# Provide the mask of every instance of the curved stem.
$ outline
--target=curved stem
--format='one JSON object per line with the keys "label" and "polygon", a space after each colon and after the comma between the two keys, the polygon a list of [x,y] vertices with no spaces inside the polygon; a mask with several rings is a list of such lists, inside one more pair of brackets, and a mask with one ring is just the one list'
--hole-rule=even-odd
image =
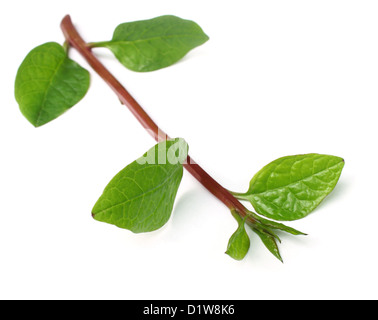
{"label": "curved stem", "polygon": [[[142,125],[157,142],[169,139],[168,135],[162,131],[152,119],[139,104],[122,85],[105,67],[95,56],[92,52],[90,47],[81,37],[72,23],[70,16],[66,15],[61,23],[61,28],[68,43],[77,50],[97,73],[110,87],[115,93],[123,104],[127,107]],[[237,211],[241,217],[248,216],[249,221],[253,223],[256,221],[247,214],[247,210],[228,190],[223,187],[216,181],[201,167],[192,159],[188,156],[186,163],[183,164],[184,168],[206,188],[210,192],[228,207],[229,209]]]}

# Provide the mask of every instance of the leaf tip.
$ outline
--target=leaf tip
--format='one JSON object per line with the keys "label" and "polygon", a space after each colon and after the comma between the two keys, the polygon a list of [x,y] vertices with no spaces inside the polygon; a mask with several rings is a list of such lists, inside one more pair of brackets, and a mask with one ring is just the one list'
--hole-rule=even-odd
{"label": "leaf tip", "polygon": [[277,252],[274,253],[272,252],[275,257],[282,263],[284,263],[283,259],[277,247]]}
{"label": "leaf tip", "polygon": [[44,125],[46,123],[32,122],[30,123],[36,128],[38,128]]}
{"label": "leaf tip", "polygon": [[231,252],[229,252],[228,250],[224,253],[226,254],[233,259],[237,261],[240,261],[244,259],[245,258],[245,254],[244,256],[236,255]]}

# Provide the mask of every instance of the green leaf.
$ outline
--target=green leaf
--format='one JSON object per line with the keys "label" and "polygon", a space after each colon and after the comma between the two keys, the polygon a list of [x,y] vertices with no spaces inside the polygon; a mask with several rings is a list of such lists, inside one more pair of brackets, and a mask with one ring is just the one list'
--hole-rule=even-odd
{"label": "green leaf", "polygon": [[91,47],[106,47],[111,50],[119,61],[127,68],[136,71],[143,72],[157,70],[171,65],[183,58],[190,50],[206,42],[209,38],[195,22],[182,19],[175,16],[167,15],[151,19],[120,24],[115,30],[111,41],[93,43]]}
{"label": "green leaf", "polygon": [[75,62],[68,58],[67,54],[63,47],[57,43],[53,42],[49,42],[33,49],[26,57],[19,68],[16,76],[15,85],[15,97],[24,116],[36,127],[41,126],[58,117],[81,100],[88,90],[90,80],[88,71],[84,69]]}
{"label": "green leaf", "polygon": [[283,262],[283,260],[280,254],[279,249],[274,236],[273,235],[266,232],[265,231],[258,228],[253,228],[253,230],[260,238],[267,249],[278,259],[282,262]]}
{"label": "green leaf", "polygon": [[251,181],[249,190],[244,194],[235,194],[238,198],[250,201],[258,213],[272,219],[279,220],[296,220],[305,217],[317,207],[321,202],[334,188],[338,181],[344,166],[344,160],[339,157],[329,155],[313,154],[308,154],[304,155],[297,155],[280,158],[272,162],[266,166],[255,175]]}
{"label": "green leaf", "polygon": [[140,158],[130,164],[116,175],[106,187],[102,195],[93,208],[92,213],[94,219],[116,225],[116,226],[130,230],[135,233],[148,232],[158,229],[164,225],[170,217],[179,185],[181,181],[183,173],[183,168],[182,163],[187,158],[188,146],[184,140],[179,138],[174,140],[164,141],[156,145],[152,148]]}
{"label": "green leaf", "polygon": [[245,229],[245,219],[240,218],[236,213],[234,214],[233,212],[233,216],[234,216],[238,223],[238,227],[234,234],[233,234],[229,240],[227,249],[226,254],[227,254],[231,257],[236,260],[242,260],[246,255],[250,247],[250,240],[248,235]]}
{"label": "green leaf", "polygon": [[250,215],[259,223],[263,226],[265,226],[274,229],[283,231],[293,235],[306,235],[306,234],[293,228],[287,226],[281,223],[277,223],[277,222],[271,220],[265,219],[259,216],[253,212],[249,211],[249,215]]}

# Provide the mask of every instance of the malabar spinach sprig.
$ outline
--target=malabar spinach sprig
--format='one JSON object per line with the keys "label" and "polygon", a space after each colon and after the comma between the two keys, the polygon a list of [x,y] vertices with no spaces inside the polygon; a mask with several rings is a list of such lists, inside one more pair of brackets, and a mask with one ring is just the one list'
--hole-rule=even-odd
{"label": "malabar spinach sprig", "polygon": [[[42,126],[60,116],[83,98],[90,86],[89,72],[69,58],[69,46],[77,49],[90,65],[105,81],[158,143],[142,156],[124,168],[111,180],[94,206],[92,212],[93,218],[137,233],[154,231],[162,227],[170,218],[179,186],[183,175],[184,168],[191,174],[210,192],[227,206],[237,222],[237,228],[229,240],[226,252],[229,256],[237,260],[242,260],[250,249],[250,240],[246,229],[249,228],[258,235],[268,250],[277,258],[282,261],[278,246],[280,239],[276,232],[286,232],[293,235],[305,234],[274,220],[286,221],[300,219],[311,213],[335,187],[344,165],[344,159],[331,155],[311,154],[287,156],[273,161],[262,169],[252,178],[248,191],[244,193],[230,192],[216,181],[188,155],[188,146],[184,139],[178,138],[172,139],[161,130],[139,104],[119,82],[101,63],[92,52],[97,47],[107,47],[125,67],[133,71],[144,72],[161,69],[175,63],[196,47],[205,43],[209,38],[195,22],[172,16],[162,16],[153,19],[120,24],[115,30],[111,40],[87,43],[81,38],[68,15],[62,20],[61,27],[66,39],[63,45],[53,42],[45,43],[31,50],[22,63],[17,73],[15,84],[15,96],[23,115],[36,127]],[[248,210],[240,201],[250,201],[256,212]]]}

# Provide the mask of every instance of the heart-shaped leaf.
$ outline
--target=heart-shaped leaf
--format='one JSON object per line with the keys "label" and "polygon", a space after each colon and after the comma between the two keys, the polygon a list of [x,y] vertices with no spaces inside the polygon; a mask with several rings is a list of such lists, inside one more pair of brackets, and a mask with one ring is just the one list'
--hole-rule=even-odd
{"label": "heart-shaped leaf", "polygon": [[307,154],[305,155],[297,155],[280,158],[270,163],[258,172],[251,181],[249,190],[243,194],[235,194],[238,198],[250,201],[258,213],[270,218],[277,220],[295,220],[303,218],[315,209],[320,203],[334,188],[338,181],[344,166],[344,160],[339,157],[329,155],[313,154]]}
{"label": "heart-shaped leaf", "polygon": [[21,111],[26,118],[36,127],[43,125],[56,118],[80,101],[86,93],[89,87],[90,80],[88,71],[84,69],[74,61],[68,58],[67,54],[63,47],[57,43],[53,42],[49,42],[33,49],[25,58],[18,70],[15,82],[15,96]]}
{"label": "heart-shaped leaf", "polygon": [[143,72],[157,70],[169,66],[173,64],[185,56],[189,51],[206,42],[209,38],[195,22],[189,20],[185,20],[175,16],[166,15],[157,18],[120,24],[115,30],[111,41],[92,43],[92,47],[106,47],[111,50],[119,61],[127,68],[136,71]]}
{"label": "heart-shaped leaf", "polygon": [[183,172],[182,162],[187,158],[188,147],[186,143],[183,139],[176,139],[174,140],[164,141],[156,145],[140,158],[130,164],[116,175],[107,186],[92,210],[92,214],[95,220],[109,223],[130,230],[135,233],[147,232],[156,230],[163,226],[168,220],[171,214],[176,194],[182,178]]}

